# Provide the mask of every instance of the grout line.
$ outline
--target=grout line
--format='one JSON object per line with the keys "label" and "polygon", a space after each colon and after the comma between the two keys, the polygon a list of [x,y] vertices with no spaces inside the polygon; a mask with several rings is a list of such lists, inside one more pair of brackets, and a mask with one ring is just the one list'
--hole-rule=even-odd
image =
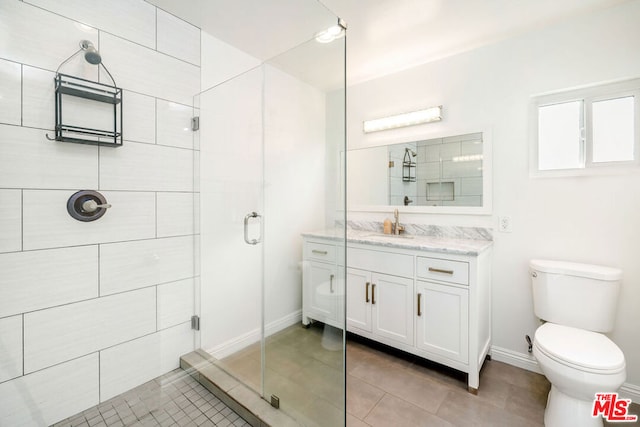
{"label": "grout line", "polygon": [[20,110],[20,126],[24,126],[24,64],[20,63],[20,85],[21,89]]}
{"label": "grout line", "polygon": [[154,49],[157,53],[158,49],[158,8],[156,7],[154,8],[155,18],[155,24],[154,28],[155,34],[154,40],[155,44]]}

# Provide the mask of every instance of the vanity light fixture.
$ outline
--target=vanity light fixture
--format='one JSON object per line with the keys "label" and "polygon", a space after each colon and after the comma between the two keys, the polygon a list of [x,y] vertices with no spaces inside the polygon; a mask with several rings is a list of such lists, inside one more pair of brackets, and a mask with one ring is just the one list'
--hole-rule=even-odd
{"label": "vanity light fixture", "polygon": [[377,119],[369,120],[363,122],[363,129],[364,133],[367,133],[409,126],[438,121],[442,120],[442,105],[421,110],[381,118]]}

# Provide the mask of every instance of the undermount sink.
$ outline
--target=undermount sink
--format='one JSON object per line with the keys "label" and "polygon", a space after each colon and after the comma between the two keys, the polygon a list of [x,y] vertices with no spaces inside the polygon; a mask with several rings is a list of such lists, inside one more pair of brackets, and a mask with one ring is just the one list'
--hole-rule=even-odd
{"label": "undermount sink", "polygon": [[387,239],[414,239],[415,237],[414,235],[398,234],[400,235],[393,234],[389,234],[373,233],[365,236],[363,237],[369,237]]}

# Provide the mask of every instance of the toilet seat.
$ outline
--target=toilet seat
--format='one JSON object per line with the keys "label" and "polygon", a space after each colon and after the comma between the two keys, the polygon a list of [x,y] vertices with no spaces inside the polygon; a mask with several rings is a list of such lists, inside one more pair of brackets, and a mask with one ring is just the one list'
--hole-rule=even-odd
{"label": "toilet seat", "polygon": [[626,365],[623,352],[609,338],[602,334],[571,327],[551,323],[547,323],[536,329],[534,344],[543,354],[557,362],[577,370],[601,374],[615,374],[624,370]]}

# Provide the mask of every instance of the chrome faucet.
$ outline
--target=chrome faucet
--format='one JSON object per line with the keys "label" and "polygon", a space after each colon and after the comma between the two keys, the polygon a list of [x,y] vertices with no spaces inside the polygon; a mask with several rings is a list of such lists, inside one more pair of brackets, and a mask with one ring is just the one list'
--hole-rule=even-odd
{"label": "chrome faucet", "polygon": [[399,212],[397,208],[394,211],[395,224],[394,225],[394,234],[397,235],[401,234],[405,229],[403,225],[402,227],[399,223]]}

